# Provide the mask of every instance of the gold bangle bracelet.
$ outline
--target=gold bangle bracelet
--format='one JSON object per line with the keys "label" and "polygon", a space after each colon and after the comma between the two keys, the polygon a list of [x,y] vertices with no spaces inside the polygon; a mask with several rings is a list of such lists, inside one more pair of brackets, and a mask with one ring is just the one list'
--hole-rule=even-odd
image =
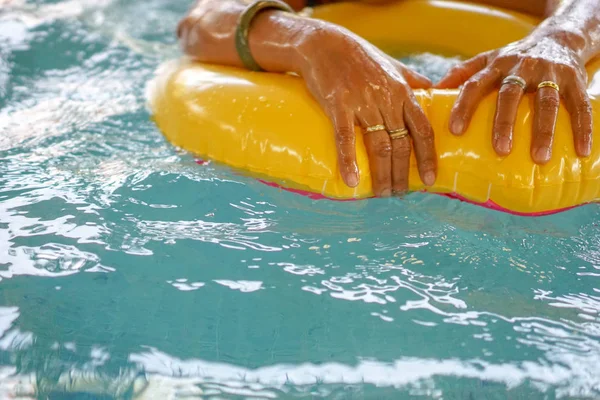
{"label": "gold bangle bracelet", "polygon": [[293,13],[294,11],[289,5],[279,0],[257,0],[250,4],[242,13],[239,18],[235,34],[235,43],[237,52],[244,66],[248,69],[254,71],[261,71],[263,70],[253,57],[250,51],[248,37],[251,24],[253,20],[259,12],[268,9],[275,9]]}

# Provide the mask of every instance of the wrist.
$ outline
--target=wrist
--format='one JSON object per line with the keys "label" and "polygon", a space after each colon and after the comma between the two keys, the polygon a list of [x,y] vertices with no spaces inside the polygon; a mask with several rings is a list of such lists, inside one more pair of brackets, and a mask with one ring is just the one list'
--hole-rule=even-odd
{"label": "wrist", "polygon": [[321,20],[305,18],[302,25],[300,26],[291,33],[291,41],[293,44],[294,52],[293,59],[296,67],[294,72],[300,74],[313,64],[314,57],[319,57],[321,52],[328,47],[332,40],[334,33],[331,24]]}
{"label": "wrist", "polygon": [[259,65],[264,69],[273,72],[292,72],[299,73],[303,62],[299,49],[299,45],[311,29],[310,25],[313,20],[307,19],[291,13],[277,10],[267,10],[257,15],[250,31],[249,40],[250,50]]}
{"label": "wrist", "polygon": [[346,55],[352,54],[350,50],[357,42],[351,32],[339,26],[321,20],[311,19],[308,23],[309,25],[296,35],[294,39],[296,54],[296,61],[300,72],[309,68],[317,61],[327,58],[333,58],[334,54],[342,52]]}
{"label": "wrist", "polygon": [[548,24],[539,28],[532,36],[534,40],[538,41],[546,39],[554,42],[570,50],[583,60],[585,56],[588,43],[588,39],[584,33],[581,30],[569,27],[568,24],[555,23],[553,24]]}

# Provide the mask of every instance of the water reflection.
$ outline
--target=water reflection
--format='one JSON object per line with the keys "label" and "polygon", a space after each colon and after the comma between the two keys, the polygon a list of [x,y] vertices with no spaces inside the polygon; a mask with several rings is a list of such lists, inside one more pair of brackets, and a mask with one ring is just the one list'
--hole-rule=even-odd
{"label": "water reflection", "polygon": [[[10,88],[1,81],[0,137],[0,397],[59,398],[74,392],[84,398],[287,398],[291,397],[446,398],[494,398],[510,394],[520,398],[598,397],[600,380],[596,371],[600,354],[600,289],[595,281],[600,271],[600,210],[594,204],[551,217],[529,219],[493,212],[439,196],[412,194],[400,199],[348,202],[315,201],[269,187],[215,164],[197,165],[193,157],[170,147],[152,124],[145,108],[144,86],[174,41],[167,21],[173,24],[189,3],[151,0],[141,15],[134,1],[14,2],[0,19],[0,32],[12,31],[11,40],[0,39],[0,72],[13,78]],[[415,59],[414,64],[437,69],[455,63],[430,55]]]}

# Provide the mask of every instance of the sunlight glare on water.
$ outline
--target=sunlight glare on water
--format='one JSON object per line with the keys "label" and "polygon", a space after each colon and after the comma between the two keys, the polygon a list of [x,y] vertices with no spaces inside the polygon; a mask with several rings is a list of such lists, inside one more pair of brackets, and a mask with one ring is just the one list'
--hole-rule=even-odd
{"label": "sunlight glare on water", "polygon": [[[494,212],[434,195],[414,194],[398,199],[351,202],[316,201],[274,189],[219,165],[197,165],[193,157],[170,146],[149,119],[143,90],[159,63],[178,56],[173,31],[191,0],[16,1],[5,3],[0,18],[0,397],[69,399],[263,398],[317,397],[340,398],[520,398],[524,399],[600,397],[600,241],[598,205],[590,205],[547,218],[523,218]],[[418,69],[437,79],[455,60],[423,54],[408,61]]]}

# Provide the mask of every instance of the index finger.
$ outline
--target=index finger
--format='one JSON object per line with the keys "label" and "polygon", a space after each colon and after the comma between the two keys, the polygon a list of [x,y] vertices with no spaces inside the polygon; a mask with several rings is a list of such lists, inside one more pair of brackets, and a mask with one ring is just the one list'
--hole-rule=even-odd
{"label": "index finger", "polygon": [[334,126],[338,160],[339,169],[342,177],[347,186],[352,187],[356,187],[359,182],[359,173],[356,158],[354,119],[352,115],[345,111],[338,111],[332,114],[332,119]]}
{"label": "index finger", "polygon": [[414,98],[407,100],[404,109],[404,118],[413,139],[413,143],[419,171],[421,179],[428,187],[435,183],[437,170],[437,156],[435,148],[434,133],[427,117],[419,105]]}
{"label": "index finger", "polygon": [[489,93],[500,78],[500,70],[487,68],[481,71],[469,79],[463,86],[457,98],[454,106],[451,112],[450,118],[449,129],[454,135],[460,135],[465,132],[478,105],[485,95]]}
{"label": "index finger", "polygon": [[464,83],[475,74],[485,68],[488,62],[488,53],[484,53],[476,56],[451,68],[448,72],[435,86],[436,88],[443,89],[457,88]]}

